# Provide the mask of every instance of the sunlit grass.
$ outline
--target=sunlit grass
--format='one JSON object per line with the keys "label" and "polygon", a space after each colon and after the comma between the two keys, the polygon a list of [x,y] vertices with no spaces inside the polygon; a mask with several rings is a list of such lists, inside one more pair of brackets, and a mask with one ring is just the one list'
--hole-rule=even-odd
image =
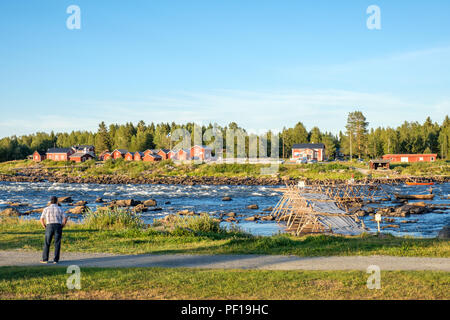
{"label": "sunlit grass", "polygon": [[273,271],[251,270],[213,270],[157,268],[81,268],[81,290],[69,290],[66,285],[68,275],[65,268],[44,266],[45,267],[0,267],[0,299],[273,299],[278,300],[303,299],[449,299],[450,274],[446,272],[416,271],[381,271],[381,289],[368,289],[366,283],[369,275],[361,271]]}

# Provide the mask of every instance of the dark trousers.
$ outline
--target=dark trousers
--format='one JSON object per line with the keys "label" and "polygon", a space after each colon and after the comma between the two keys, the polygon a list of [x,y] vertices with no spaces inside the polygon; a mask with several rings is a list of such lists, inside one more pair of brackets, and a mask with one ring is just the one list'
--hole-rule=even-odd
{"label": "dark trousers", "polygon": [[50,247],[53,237],[55,238],[55,242],[54,261],[58,262],[60,257],[60,252],[62,233],[62,225],[57,223],[53,223],[51,224],[47,224],[46,227],[45,236],[45,240],[42,258],[43,261],[48,261],[49,251]]}

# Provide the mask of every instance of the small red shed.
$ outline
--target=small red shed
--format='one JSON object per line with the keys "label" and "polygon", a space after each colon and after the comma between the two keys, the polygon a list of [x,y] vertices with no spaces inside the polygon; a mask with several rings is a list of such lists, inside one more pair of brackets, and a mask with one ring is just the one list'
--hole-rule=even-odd
{"label": "small red shed", "polygon": [[88,160],[93,159],[95,158],[93,154],[89,152],[87,153],[82,152],[78,152],[69,156],[70,161],[79,162],[83,162]]}
{"label": "small red shed", "polygon": [[128,150],[122,149],[117,149],[113,151],[111,155],[113,159],[117,159],[122,158],[127,154]]}
{"label": "small red shed", "polygon": [[46,155],[44,153],[40,153],[37,151],[34,152],[32,157],[35,162],[40,162],[46,159]]}
{"label": "small red shed", "polygon": [[175,154],[175,158],[176,160],[180,160],[184,161],[185,160],[190,160],[190,150],[188,149],[179,149]]}
{"label": "small red shed", "polygon": [[190,150],[190,158],[198,160],[203,160],[210,159],[212,156],[212,148],[202,145],[194,145]]}
{"label": "small red shed", "polygon": [[170,150],[166,149],[161,149],[155,154],[159,154],[157,155],[161,156],[162,160],[166,160],[169,159],[169,154]]}
{"label": "small red shed", "polygon": [[144,156],[144,153],[140,152],[135,152],[134,155],[134,161],[142,161]]}
{"label": "small red shed", "polygon": [[148,162],[162,161],[161,160],[161,156],[157,155],[158,154],[149,153],[145,155],[144,154],[143,161]]}
{"label": "small red shed", "polygon": [[126,156],[124,157],[126,161],[133,161],[134,159],[134,153],[132,152],[128,152],[124,155]]}

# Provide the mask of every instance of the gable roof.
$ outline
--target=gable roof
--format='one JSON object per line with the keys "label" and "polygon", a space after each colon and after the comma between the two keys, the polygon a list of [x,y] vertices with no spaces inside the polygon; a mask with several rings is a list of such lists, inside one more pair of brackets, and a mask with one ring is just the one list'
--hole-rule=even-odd
{"label": "gable roof", "polygon": [[49,148],[47,151],[47,153],[68,153],[73,151],[73,149],[71,148]]}
{"label": "gable roof", "polygon": [[294,144],[292,148],[294,149],[311,148],[325,148],[325,145],[322,143],[304,143],[300,144]]}
{"label": "gable roof", "polygon": [[150,156],[154,158],[160,158],[162,157],[158,155],[153,153],[149,153],[151,154],[146,154],[144,157]]}
{"label": "gable roof", "polygon": [[172,150],[166,149],[159,149],[158,153],[159,151],[163,151],[166,155],[167,154]]}
{"label": "gable roof", "polygon": [[87,153],[82,152],[78,152],[76,153],[75,153],[69,156],[69,158],[76,157],[90,156],[90,157],[94,158],[94,155],[93,154],[89,152]]}
{"label": "gable roof", "polygon": [[116,149],[111,153],[114,153],[116,151],[121,152],[119,153],[124,154],[128,153],[128,150],[124,149]]}

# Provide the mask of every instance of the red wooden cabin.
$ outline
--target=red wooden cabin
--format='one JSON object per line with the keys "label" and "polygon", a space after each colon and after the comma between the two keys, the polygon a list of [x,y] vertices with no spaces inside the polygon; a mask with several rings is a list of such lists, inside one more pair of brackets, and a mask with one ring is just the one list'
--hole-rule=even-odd
{"label": "red wooden cabin", "polygon": [[392,162],[402,162],[406,163],[413,162],[432,162],[436,160],[437,158],[437,154],[387,154],[382,157],[385,160],[389,160]]}
{"label": "red wooden cabin", "polygon": [[176,153],[175,155],[175,159],[178,160],[182,160],[182,161],[186,160],[190,160],[190,150],[188,149],[179,149]]}
{"label": "red wooden cabin", "polygon": [[129,151],[122,149],[117,149],[113,151],[111,155],[113,159],[117,159],[124,158],[124,157],[127,153]]}
{"label": "red wooden cabin", "polygon": [[154,153],[154,151],[149,149],[146,150],[142,153],[145,155]]}
{"label": "red wooden cabin", "polygon": [[161,149],[155,154],[159,154],[157,155],[161,156],[162,160],[166,160],[170,158],[169,157],[170,150],[166,149]]}
{"label": "red wooden cabin", "polygon": [[134,159],[134,153],[132,152],[127,152],[124,157],[126,161],[133,161]]}
{"label": "red wooden cabin", "polygon": [[87,160],[94,159],[94,155],[91,153],[78,152],[69,156],[70,161],[79,162],[83,162]]}
{"label": "red wooden cabin", "polygon": [[167,155],[168,157],[168,159],[175,159],[176,153],[175,151],[171,150],[170,150]]}
{"label": "red wooden cabin", "polygon": [[162,157],[158,155],[153,153],[148,153],[144,155],[143,160],[143,161],[150,162],[161,161]]}
{"label": "red wooden cabin", "polygon": [[135,152],[134,155],[134,161],[142,161],[144,156],[144,153],[142,152]]}
{"label": "red wooden cabin", "polygon": [[42,153],[42,154],[37,151],[35,151],[32,156],[34,161],[37,162],[38,162],[42,161],[46,159],[46,155]]}
{"label": "red wooden cabin", "polygon": [[111,159],[112,159],[112,157],[111,153],[107,152],[106,152],[101,156],[101,160],[105,161]]}
{"label": "red wooden cabin", "polygon": [[194,145],[190,150],[190,158],[198,160],[203,160],[210,159],[212,156],[212,148],[202,145]]}
{"label": "red wooden cabin", "polygon": [[302,144],[294,144],[292,148],[292,158],[293,160],[302,159],[311,160],[324,161],[325,155],[325,145],[321,143],[313,144],[315,143],[304,143]]}
{"label": "red wooden cabin", "polygon": [[72,148],[51,148],[47,150],[46,158],[55,161],[68,161],[70,156],[71,155],[75,153],[75,150]]}

